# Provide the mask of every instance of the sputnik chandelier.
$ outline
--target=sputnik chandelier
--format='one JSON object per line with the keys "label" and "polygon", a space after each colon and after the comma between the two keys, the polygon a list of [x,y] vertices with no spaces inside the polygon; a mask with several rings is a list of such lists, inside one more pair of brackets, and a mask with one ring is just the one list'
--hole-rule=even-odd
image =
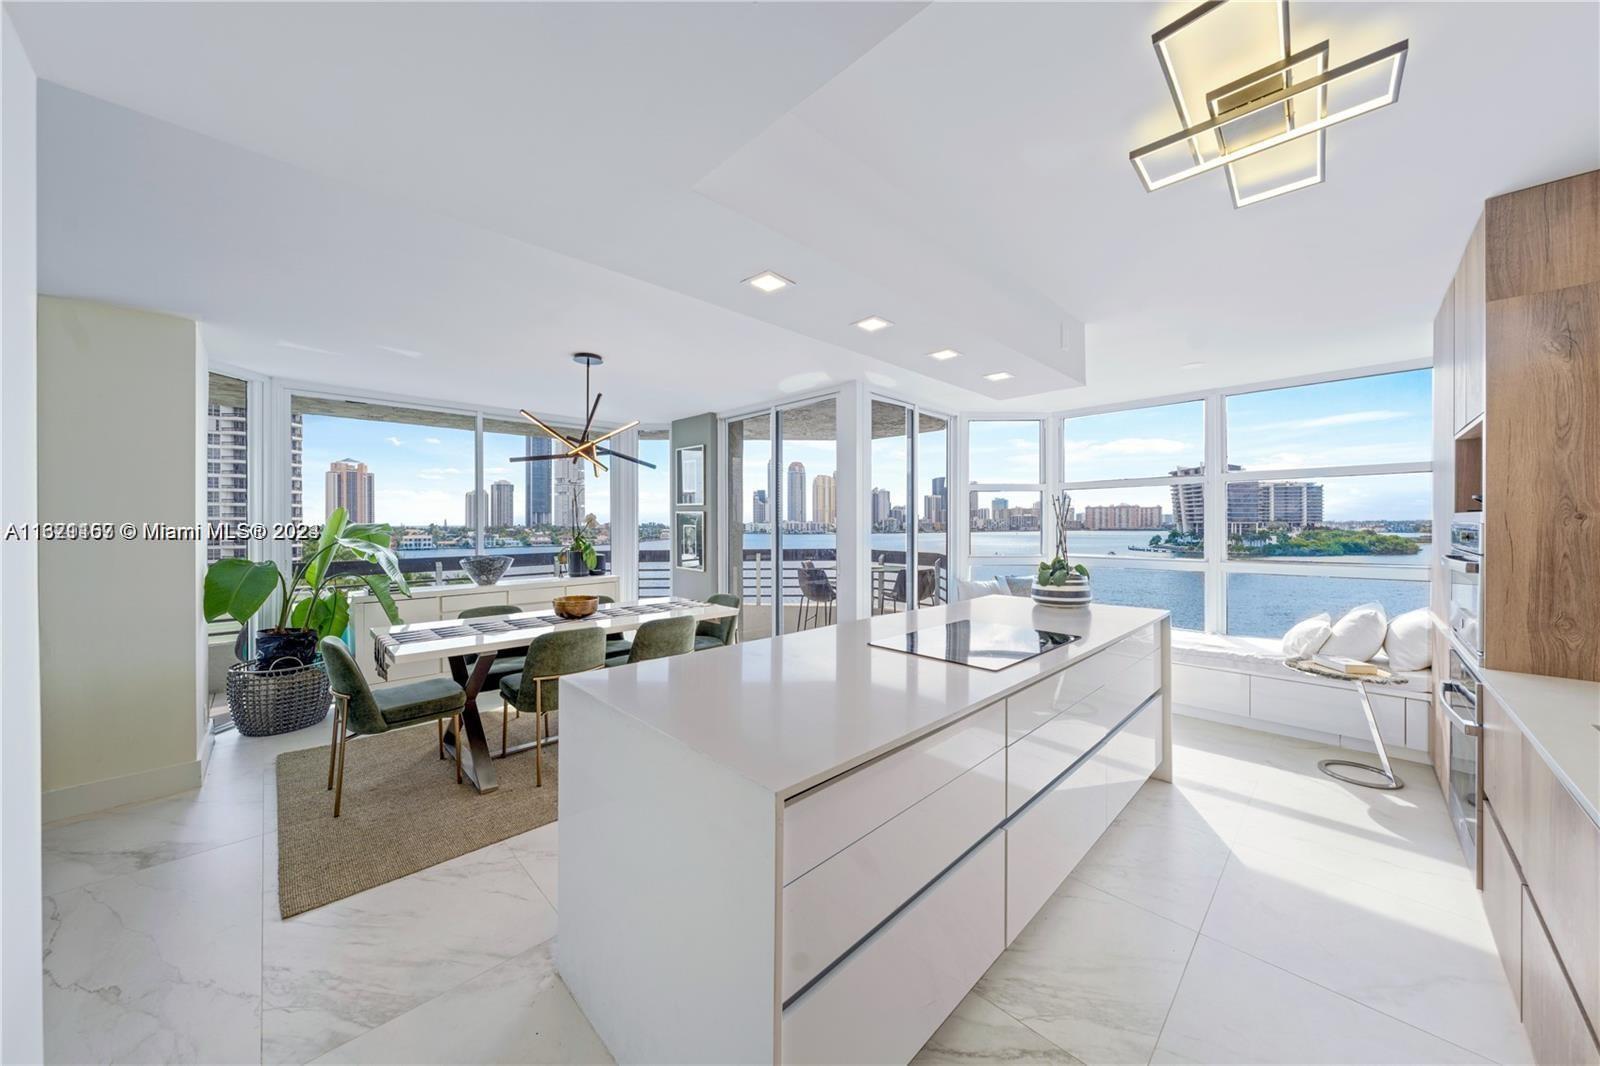
{"label": "sputnik chandelier", "polygon": [[585,367],[585,406],[588,413],[581,434],[575,439],[548,425],[525,409],[519,411],[523,416],[552,438],[566,446],[565,453],[539,454],[510,458],[514,462],[528,462],[566,460],[577,462],[586,461],[592,464],[596,477],[607,468],[600,462],[599,455],[607,455],[655,470],[655,464],[599,445],[640,424],[636,419],[609,432],[591,439],[589,435],[603,393],[594,395],[590,402],[590,373],[593,367],[603,363],[603,358],[597,354],[579,351],[572,356],[573,360]]}
{"label": "sputnik chandelier", "polygon": [[1179,131],[1131,152],[1129,157],[1147,192],[1220,168],[1224,170],[1235,207],[1241,207],[1324,181],[1325,135],[1327,128],[1397,101],[1409,43],[1402,40],[1330,69],[1328,40],[1295,51],[1290,45],[1288,0],[1208,0],[1154,34],[1151,39],[1182,126]]}

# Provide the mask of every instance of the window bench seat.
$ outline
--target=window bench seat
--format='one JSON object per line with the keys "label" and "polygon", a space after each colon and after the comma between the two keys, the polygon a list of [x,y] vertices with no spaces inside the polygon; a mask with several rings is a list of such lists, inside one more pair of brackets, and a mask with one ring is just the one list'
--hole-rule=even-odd
{"label": "window bench seat", "polygon": [[[1349,682],[1316,677],[1284,667],[1280,640],[1217,635],[1174,629],[1172,639],[1172,699],[1175,713],[1367,751],[1373,750],[1358,696]],[[1367,686],[1379,730],[1392,757],[1428,763],[1428,731],[1432,694],[1432,671],[1399,673],[1408,683]],[[1386,663],[1381,653],[1375,662]]]}

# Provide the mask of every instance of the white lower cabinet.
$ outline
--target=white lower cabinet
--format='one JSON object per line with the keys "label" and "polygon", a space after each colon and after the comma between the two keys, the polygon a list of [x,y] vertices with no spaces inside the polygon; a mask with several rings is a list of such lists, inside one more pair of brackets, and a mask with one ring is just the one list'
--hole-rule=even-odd
{"label": "white lower cabinet", "polygon": [[1005,848],[999,833],[952,870],[782,1014],[781,1027],[782,1060],[786,1063],[885,1063],[909,1061],[1000,954],[1004,946]]}
{"label": "white lower cabinet", "polygon": [[1164,741],[1160,702],[1154,699],[1108,741],[1096,757],[1104,765],[1106,776],[1106,818],[1107,824],[1117,816],[1143,785],[1161,761]]}
{"label": "white lower cabinet", "polygon": [[1006,886],[1006,943],[1010,944],[1056,890],[1106,828],[1106,775],[1103,763],[1093,758],[1086,760],[1010,822],[1006,830],[1007,871]]}
{"label": "white lower cabinet", "polygon": [[859,940],[1003,820],[1006,756],[1003,750],[948,783],[783,888],[784,951],[782,993],[785,1000]]}

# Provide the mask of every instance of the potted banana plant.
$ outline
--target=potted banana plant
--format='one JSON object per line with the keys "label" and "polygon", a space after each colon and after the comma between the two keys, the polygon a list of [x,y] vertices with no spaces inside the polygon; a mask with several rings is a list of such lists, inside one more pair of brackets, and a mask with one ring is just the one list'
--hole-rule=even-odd
{"label": "potted banana plant", "polygon": [[[383,607],[392,624],[402,623],[390,586],[406,597],[410,589],[392,548],[393,532],[386,524],[349,523],[344,508],[334,510],[315,541],[286,578],[274,562],[224,558],[208,567],[204,585],[204,616],[209,623],[227,617],[247,626],[275,593],[282,593],[273,625],[258,630],[256,667],[266,669],[286,659],[308,665],[317,657],[317,643],[323,637],[341,635],[348,626],[350,611],[348,592],[364,586]],[[334,574],[333,565],[344,562],[376,563],[381,574]]]}

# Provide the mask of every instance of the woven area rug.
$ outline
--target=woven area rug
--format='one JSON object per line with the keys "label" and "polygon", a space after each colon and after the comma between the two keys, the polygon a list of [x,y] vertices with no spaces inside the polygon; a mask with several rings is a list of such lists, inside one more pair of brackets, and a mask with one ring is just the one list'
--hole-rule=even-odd
{"label": "woven area rug", "polygon": [[[454,759],[439,760],[435,726],[429,724],[351,740],[347,750],[341,816],[332,817],[333,793],[326,788],[329,752],[327,746],[281,754],[276,763],[278,811],[280,913],[285,919],[557,820],[558,744],[542,751],[543,788],[534,786],[534,759],[531,751],[493,762],[499,786],[493,793],[479,794],[468,781],[456,784]],[[510,744],[533,740],[534,718],[531,714],[510,720]],[[499,750],[501,719],[497,710],[482,713],[491,750]],[[551,714],[552,733],[558,716]]]}

